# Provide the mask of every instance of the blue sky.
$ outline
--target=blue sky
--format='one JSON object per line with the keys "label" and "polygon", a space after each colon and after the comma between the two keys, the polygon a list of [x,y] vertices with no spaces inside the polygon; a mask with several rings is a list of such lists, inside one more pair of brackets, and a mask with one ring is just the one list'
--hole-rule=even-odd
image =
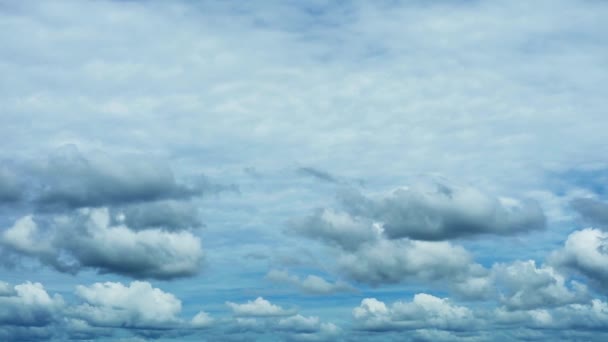
{"label": "blue sky", "polygon": [[0,1],[0,312],[0,340],[201,341],[436,341],[605,340],[608,336],[608,210],[606,82],[608,78],[608,4],[601,1],[146,1]]}

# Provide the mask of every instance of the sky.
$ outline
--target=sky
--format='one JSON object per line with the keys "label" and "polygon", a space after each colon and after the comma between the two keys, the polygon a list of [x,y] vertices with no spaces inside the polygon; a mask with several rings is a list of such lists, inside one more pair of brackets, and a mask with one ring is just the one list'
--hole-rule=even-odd
{"label": "sky", "polygon": [[608,337],[608,101],[608,2],[595,0],[483,1],[467,0],[381,1],[94,0],[0,1],[0,341],[606,341]]}

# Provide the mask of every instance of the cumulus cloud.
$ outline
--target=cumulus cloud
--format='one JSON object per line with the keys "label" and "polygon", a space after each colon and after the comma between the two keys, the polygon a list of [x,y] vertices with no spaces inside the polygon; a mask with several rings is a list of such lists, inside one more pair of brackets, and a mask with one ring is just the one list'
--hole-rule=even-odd
{"label": "cumulus cloud", "polygon": [[204,256],[199,238],[187,231],[173,232],[156,229],[134,231],[124,225],[112,225],[107,208],[81,210],[77,215],[57,217],[51,227],[43,232],[29,216],[19,220],[2,234],[2,246],[17,253],[37,259],[44,264],[50,265],[60,271],[69,272],[76,272],[83,268],[92,268],[104,273],[110,272],[135,277],[166,279],[195,275],[198,271]]}
{"label": "cumulus cloud", "polygon": [[255,300],[246,302],[248,303],[239,304],[232,302],[226,302],[226,305],[232,310],[233,314],[237,316],[250,317],[265,317],[288,316],[293,314],[293,310],[287,310],[277,305],[273,304],[261,297],[257,297]]}
{"label": "cumulus cloud", "polygon": [[497,264],[492,267],[492,274],[495,282],[501,290],[500,302],[509,310],[528,310],[561,306],[568,304],[586,302],[590,299],[590,294],[587,290],[586,286],[578,282],[572,282],[568,284],[564,276],[551,267],[547,266],[537,267],[533,260],[527,261],[517,261],[510,264]]}
{"label": "cumulus cloud", "polygon": [[398,188],[385,197],[369,198],[353,191],[343,193],[341,197],[344,205],[353,215],[365,217],[381,223],[384,234],[390,239],[406,237],[421,240],[443,240],[482,234],[508,235],[545,228],[545,216],[540,206],[533,200],[521,201],[510,198],[498,198],[490,196],[472,187],[449,186],[438,182],[431,186],[422,183],[409,187]]}
{"label": "cumulus cloud", "polygon": [[281,319],[274,325],[274,329],[289,333],[288,340],[303,341],[333,341],[340,335],[341,329],[333,323],[323,322],[320,321],[319,317],[313,316],[308,317],[298,314],[290,317]]}
{"label": "cumulus cloud", "polygon": [[192,318],[191,322],[191,326],[198,329],[202,329],[211,327],[215,322],[215,321],[207,312],[201,311],[200,311]]}
{"label": "cumulus cloud", "polygon": [[172,294],[164,292],[157,288],[153,288],[149,282],[133,281],[127,287],[121,283],[108,282],[104,283],[96,283],[90,286],[84,286],[80,285],[76,287],[76,294],[84,303],[73,308],[73,315],[84,320],[93,326],[160,329],[174,327],[180,322],[178,315],[181,311],[182,306],[181,301]]}
{"label": "cumulus cloud", "polygon": [[242,304],[238,304],[231,302],[226,303],[232,311],[234,317],[228,329],[233,333],[242,333],[247,332],[259,334],[270,334],[275,337],[281,334],[284,340],[295,341],[331,341],[336,339],[342,332],[340,328],[334,324],[329,322],[322,322],[318,316],[305,316],[299,313],[295,310],[287,310],[266,300],[261,297],[254,299]]}
{"label": "cumulus cloud", "polygon": [[57,315],[64,306],[64,302],[61,296],[56,295],[51,296],[47,293],[42,284],[27,282],[12,287],[6,283],[1,283],[0,290],[2,293],[0,295],[0,326],[19,326],[40,327],[49,325],[57,319]]}
{"label": "cumulus cloud", "polygon": [[552,253],[549,260],[553,265],[576,271],[585,276],[597,285],[601,290],[608,280],[608,250],[608,233],[598,229],[588,228],[581,230],[575,231],[568,236],[563,248]]}
{"label": "cumulus cloud", "polygon": [[129,336],[117,332],[155,337],[190,334],[199,329],[208,329],[214,327],[215,321],[210,315],[202,311],[193,317],[190,322],[180,317],[182,306],[181,301],[172,294],[154,287],[149,282],[135,281],[128,284],[117,282],[94,283],[88,286],[80,285],[76,286],[74,300],[66,301],[59,295],[50,295],[40,283],[27,282],[13,286],[0,281],[0,337],[6,337],[6,340],[95,340],[102,337]]}
{"label": "cumulus cloud", "polygon": [[272,269],[267,273],[266,278],[274,282],[291,284],[296,287],[301,291],[308,294],[324,295],[342,292],[354,291],[353,287],[342,281],[330,282],[316,275],[309,275],[304,278],[301,278],[296,275],[290,274],[284,270],[276,270]]}
{"label": "cumulus cloud", "polygon": [[353,310],[353,315],[357,329],[377,331],[428,329],[451,330],[468,330],[480,323],[475,317],[472,311],[465,307],[452,304],[448,299],[444,299],[420,292],[414,296],[411,302],[404,302],[398,301],[389,306],[374,298],[363,299],[360,305]]}
{"label": "cumulus cloud", "polygon": [[383,239],[373,243],[364,245],[359,249],[351,253],[344,253],[340,255],[337,261],[339,269],[350,278],[357,281],[374,285],[390,283],[397,283],[407,279],[431,281],[451,279],[455,281],[460,278],[464,279],[468,277],[474,264],[471,255],[462,247],[453,245],[448,242],[436,242],[405,240],[387,240]]}

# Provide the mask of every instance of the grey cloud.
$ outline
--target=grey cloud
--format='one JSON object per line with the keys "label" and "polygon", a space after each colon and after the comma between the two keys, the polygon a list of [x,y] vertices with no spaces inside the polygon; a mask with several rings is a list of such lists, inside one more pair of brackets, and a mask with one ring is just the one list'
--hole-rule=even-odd
{"label": "grey cloud", "polygon": [[309,275],[305,278],[301,278],[295,275],[290,274],[286,271],[282,270],[270,270],[266,276],[266,278],[274,282],[290,284],[306,294],[325,295],[343,292],[351,292],[355,290],[352,286],[342,281],[330,282],[316,275]]}
{"label": "grey cloud", "polygon": [[578,198],[571,202],[572,207],[581,215],[583,219],[589,222],[602,228],[608,228],[608,203],[603,202],[595,199],[585,198]]}
{"label": "grey cloud", "polygon": [[[8,326],[41,327],[50,325],[57,319],[57,315],[64,305],[63,299],[59,296],[49,296],[41,283],[35,283],[27,282],[13,287],[10,292],[6,293],[0,297],[0,327],[8,325]],[[5,282],[3,287],[8,287]]]}
{"label": "grey cloud", "polygon": [[161,228],[165,230],[183,230],[203,227],[202,217],[195,203],[172,200],[158,201],[132,204],[116,208],[112,208],[112,217],[116,223],[123,223],[132,229],[139,230],[154,228]]}
{"label": "grey cloud", "polygon": [[308,176],[324,182],[333,183],[338,183],[339,181],[334,176],[329,173],[325,171],[310,167],[301,167],[297,169],[297,172],[302,175]]}
{"label": "grey cloud", "polygon": [[7,168],[0,166],[0,204],[7,203],[15,202],[21,199],[22,195],[19,182],[16,176]]}
{"label": "grey cloud", "polygon": [[421,184],[413,187],[396,189],[387,196],[376,199],[367,198],[362,195],[351,192],[342,195],[343,204],[354,215],[360,215],[382,223],[384,234],[390,238],[400,238],[404,237],[423,240],[443,240],[482,234],[510,235],[521,232],[545,228],[545,217],[543,211],[535,201],[530,200],[524,202],[512,199],[491,197],[472,187],[457,187],[440,184],[429,187]]}
{"label": "grey cloud", "polygon": [[2,233],[1,246],[16,253],[38,259],[41,263],[49,265],[60,271],[74,273],[84,268],[93,268],[102,273],[110,272],[140,278],[173,279],[171,278],[191,276],[198,272],[204,256],[199,238],[186,231],[175,232],[153,229],[134,231],[124,225],[112,225],[107,208],[82,210],[74,216],[60,216],[46,229],[41,229],[31,217],[26,217],[17,221],[14,226]]}
{"label": "grey cloud", "polygon": [[340,212],[329,209],[318,209],[311,215],[305,218],[297,220],[293,220],[288,227],[288,232],[324,242],[348,250],[355,250],[361,245],[368,242],[373,241],[380,237],[380,231],[374,227],[372,223],[368,220],[364,218],[354,217],[344,212]]}
{"label": "grey cloud", "polygon": [[73,144],[61,148],[51,155],[47,161],[33,167],[33,172],[38,182],[39,192],[34,195],[34,200],[42,209],[52,209],[93,207],[169,199],[183,199],[201,195],[209,184],[207,180],[202,180],[199,184],[189,185],[178,183],[171,170],[167,165],[144,158],[135,156],[119,158],[112,158],[101,153],[90,153],[85,156]]}

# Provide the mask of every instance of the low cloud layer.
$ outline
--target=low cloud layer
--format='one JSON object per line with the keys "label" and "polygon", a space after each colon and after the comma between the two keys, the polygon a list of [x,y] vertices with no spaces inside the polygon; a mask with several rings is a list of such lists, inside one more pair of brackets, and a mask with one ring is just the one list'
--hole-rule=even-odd
{"label": "low cloud layer", "polygon": [[93,339],[104,337],[120,336],[121,333],[133,333],[137,334],[150,332],[150,336],[175,333],[190,334],[201,327],[204,314],[207,328],[214,320],[201,311],[190,321],[181,316],[182,302],[172,294],[153,287],[149,282],[134,281],[127,285],[117,282],[95,283],[89,286],[78,285],[75,290],[75,300],[67,301],[58,295],[50,295],[42,284],[28,282],[14,286],[0,281],[0,336],[5,336],[9,340],[35,340],[39,338],[56,340],[67,339]]}

